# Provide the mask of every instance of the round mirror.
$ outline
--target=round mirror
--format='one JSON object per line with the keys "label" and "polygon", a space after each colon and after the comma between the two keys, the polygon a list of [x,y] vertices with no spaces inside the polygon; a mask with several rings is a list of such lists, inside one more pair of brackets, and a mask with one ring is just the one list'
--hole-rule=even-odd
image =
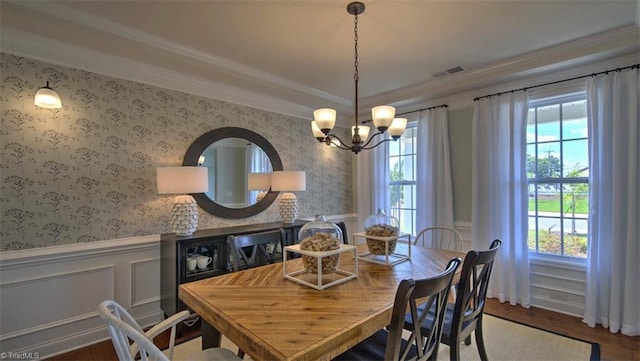
{"label": "round mirror", "polygon": [[265,182],[255,182],[256,176],[283,170],[281,159],[275,149],[264,137],[247,129],[231,127],[226,127],[210,131],[201,136],[192,143],[185,154],[183,165],[188,166],[200,166],[208,168],[209,182],[209,191],[205,193],[192,194],[199,206],[208,212],[218,217],[235,219],[253,216],[267,209],[277,197],[278,192],[274,192],[262,185]]}

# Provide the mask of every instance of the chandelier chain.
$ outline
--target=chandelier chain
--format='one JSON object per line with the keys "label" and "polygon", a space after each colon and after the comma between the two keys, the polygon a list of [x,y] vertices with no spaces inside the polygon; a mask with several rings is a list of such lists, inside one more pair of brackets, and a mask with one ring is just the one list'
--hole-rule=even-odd
{"label": "chandelier chain", "polygon": [[356,12],[354,16],[354,71],[355,93],[355,101],[354,103],[355,113],[354,124],[355,122],[356,131],[358,131],[358,97],[359,99],[358,88],[359,77],[358,68],[358,12]]}
{"label": "chandelier chain", "polygon": [[357,13],[354,17],[354,68],[355,66],[354,80],[357,81],[359,80],[358,67],[358,16]]}

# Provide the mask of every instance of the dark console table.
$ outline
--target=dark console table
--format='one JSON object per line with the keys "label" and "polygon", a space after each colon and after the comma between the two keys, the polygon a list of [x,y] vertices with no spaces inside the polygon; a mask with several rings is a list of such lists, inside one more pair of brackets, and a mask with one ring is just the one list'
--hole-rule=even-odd
{"label": "dark console table", "polygon": [[[161,308],[167,317],[187,308],[178,298],[178,288],[181,284],[215,276],[230,272],[229,266],[229,253],[227,249],[227,236],[254,233],[282,228],[285,232],[287,238],[284,246],[298,243],[298,234],[300,229],[307,221],[298,220],[291,224],[279,222],[275,222],[228,227],[196,231],[191,236],[179,237],[174,233],[161,234]],[[189,271],[186,264],[187,256],[191,254],[198,254],[205,257],[211,257],[212,261],[205,267]]]}

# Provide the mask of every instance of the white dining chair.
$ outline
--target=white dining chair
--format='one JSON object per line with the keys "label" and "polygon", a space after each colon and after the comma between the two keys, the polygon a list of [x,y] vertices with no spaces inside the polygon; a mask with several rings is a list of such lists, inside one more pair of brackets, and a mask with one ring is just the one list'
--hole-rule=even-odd
{"label": "white dining chair", "polygon": [[463,252],[463,239],[460,233],[456,230],[448,227],[435,226],[433,227],[429,227],[424,229],[417,234],[415,238],[414,244],[424,247]]}
{"label": "white dining chair", "polygon": [[[124,361],[134,361],[139,352],[139,359],[143,361],[152,360],[168,361],[173,359],[173,351],[175,344],[176,326],[190,316],[189,311],[182,311],[164,320],[145,332],[141,328],[134,319],[123,307],[113,300],[105,300],[98,305],[97,312],[106,324],[119,360]],[[243,360],[226,348],[210,348],[187,355],[187,360],[205,360],[238,361]],[[171,335],[169,348],[163,352],[154,343],[152,339],[171,327]]]}

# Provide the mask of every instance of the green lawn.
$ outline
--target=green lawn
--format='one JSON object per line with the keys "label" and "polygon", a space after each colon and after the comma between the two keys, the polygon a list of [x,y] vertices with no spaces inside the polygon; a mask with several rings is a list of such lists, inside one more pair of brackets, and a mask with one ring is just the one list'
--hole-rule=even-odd
{"label": "green lawn", "polygon": [[[538,202],[538,212],[560,212],[560,200],[559,195],[555,197],[544,198],[539,197]],[[576,205],[575,214],[588,214],[588,202],[583,198],[576,201]],[[565,214],[571,214],[571,203],[569,199],[565,199],[564,204],[564,210]],[[529,198],[529,203],[528,207],[529,211],[535,211],[535,198]]]}

